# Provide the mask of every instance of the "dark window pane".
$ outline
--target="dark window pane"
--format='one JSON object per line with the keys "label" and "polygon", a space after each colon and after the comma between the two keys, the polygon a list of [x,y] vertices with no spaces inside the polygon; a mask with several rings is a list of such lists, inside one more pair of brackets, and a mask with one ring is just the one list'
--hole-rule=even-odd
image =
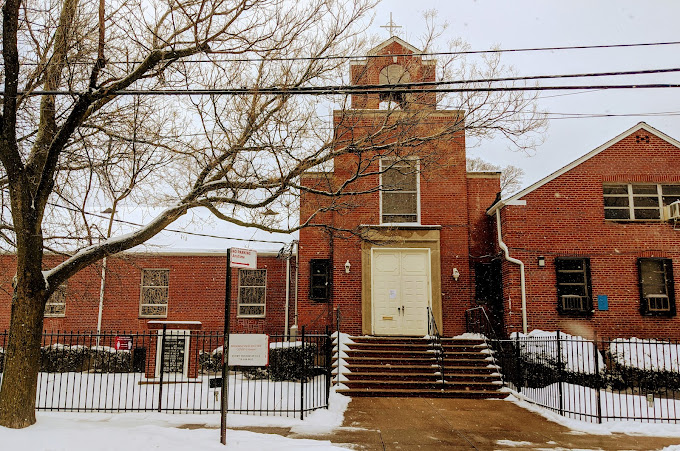
{"label": "dark window pane", "polygon": [[604,185],[603,188],[603,192],[605,195],[608,194],[628,194],[628,189],[627,185],[623,184],[624,185]]}
{"label": "dark window pane", "polygon": [[609,196],[604,198],[604,206],[607,207],[628,207],[629,205],[629,198],[627,197],[609,197]]}
{"label": "dark window pane", "polygon": [[605,219],[612,219],[621,220],[630,219],[629,213],[629,209],[605,209]]}
{"label": "dark window pane", "polygon": [[656,219],[660,219],[660,211],[657,207],[656,209],[635,209],[634,213],[635,215],[635,219],[642,220]]}
{"label": "dark window pane", "polygon": [[672,203],[680,200],[680,196],[670,195],[668,196],[664,195],[663,198],[663,205],[666,206],[671,204]]}
{"label": "dark window pane", "polygon": [[637,207],[658,207],[658,197],[654,196],[656,197],[635,197],[633,198],[634,206]]}
{"label": "dark window pane", "polygon": [[633,194],[652,194],[657,195],[658,193],[657,189],[657,185],[633,185],[632,188]]}
{"label": "dark window pane", "polygon": [[672,195],[679,196],[680,196],[680,185],[663,185],[662,188],[662,192],[664,196]]}

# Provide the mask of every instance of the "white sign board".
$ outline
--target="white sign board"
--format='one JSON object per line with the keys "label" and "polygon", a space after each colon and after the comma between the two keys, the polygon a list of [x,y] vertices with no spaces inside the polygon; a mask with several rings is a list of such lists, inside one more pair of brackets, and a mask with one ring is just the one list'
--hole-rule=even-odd
{"label": "white sign board", "polygon": [[265,334],[229,334],[229,350],[228,357],[230,366],[264,366],[268,365],[269,347],[269,336]]}
{"label": "white sign board", "polygon": [[257,252],[254,250],[238,248],[230,248],[231,256],[231,260],[230,267],[252,269],[257,269]]}

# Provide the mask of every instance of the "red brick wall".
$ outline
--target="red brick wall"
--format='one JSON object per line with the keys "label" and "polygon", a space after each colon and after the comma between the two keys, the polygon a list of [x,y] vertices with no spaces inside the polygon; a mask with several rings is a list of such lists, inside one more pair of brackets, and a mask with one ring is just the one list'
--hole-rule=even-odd
{"label": "red brick wall", "polygon": [[[503,237],[510,249],[511,256],[522,260],[526,266],[528,317],[529,329],[562,330],[572,334],[620,337],[663,337],[680,338],[680,319],[676,316],[671,318],[642,316],[639,311],[638,272],[636,262],[639,257],[673,258],[676,293],[680,293],[680,232],[667,222],[628,223],[604,221],[602,182],[680,183],[680,149],[642,129],[625,138],[574,168],[523,197],[527,206],[507,206],[503,208]],[[589,256],[595,311],[591,317],[583,318],[558,314],[554,260],[558,256]],[[510,333],[521,329],[519,274],[517,265],[505,262],[504,269],[505,320]],[[600,312],[597,308],[597,295],[608,295],[609,310]],[[650,143],[636,143],[635,134],[650,135]],[[546,256],[546,267],[539,268],[537,262],[538,255]]]}
{"label": "red brick wall", "polygon": [[[108,263],[102,323],[102,331],[146,331],[148,321],[154,318],[139,318],[142,269],[170,269],[168,311],[167,318],[158,319],[173,321],[202,321],[202,330],[222,330],[224,321],[224,308],[226,273],[226,254],[129,254],[108,258]],[[261,253],[258,257],[258,268],[267,268],[266,318],[241,318],[237,317],[238,271],[234,268],[232,278],[232,328],[233,332],[283,333],[285,317],[285,260]],[[101,262],[83,270],[68,281],[65,318],[45,318],[45,330],[96,331],[101,277]],[[0,331],[9,327],[11,302],[11,279],[15,272],[15,259],[13,255],[0,255]],[[53,266],[58,260],[47,257],[47,267]],[[291,312],[293,307],[294,287],[291,291]],[[292,259],[291,268],[296,263]]]}

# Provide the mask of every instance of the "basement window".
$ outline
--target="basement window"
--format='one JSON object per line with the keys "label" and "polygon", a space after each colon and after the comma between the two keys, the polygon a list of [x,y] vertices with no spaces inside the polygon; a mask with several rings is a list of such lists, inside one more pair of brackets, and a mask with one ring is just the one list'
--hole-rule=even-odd
{"label": "basement window", "polygon": [[593,310],[592,299],[592,290],[590,278],[590,263],[588,258],[565,257],[555,258],[556,279],[558,302],[557,309],[560,314],[587,315],[591,314]]}
{"label": "basement window", "polygon": [[642,315],[655,316],[675,316],[675,306],[672,263],[672,259],[650,258],[638,258],[638,268],[640,292],[640,310]]}

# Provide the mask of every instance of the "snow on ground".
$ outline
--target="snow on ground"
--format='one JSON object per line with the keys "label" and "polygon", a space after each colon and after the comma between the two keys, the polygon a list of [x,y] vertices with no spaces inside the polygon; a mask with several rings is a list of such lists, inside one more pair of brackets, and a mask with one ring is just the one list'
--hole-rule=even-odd
{"label": "snow on ground", "polygon": [[610,435],[613,433],[620,433],[633,435],[667,437],[680,437],[680,424],[658,423],[651,423],[636,421],[625,421],[621,420],[609,421],[603,420],[602,424],[587,422],[565,417],[524,400],[522,395],[512,391],[512,394],[506,400],[514,403],[521,407],[538,414],[550,421],[560,424],[575,431],[596,435]]}
{"label": "snow on ground", "polygon": [[612,341],[610,349],[613,358],[621,365],[630,367],[656,371],[680,371],[680,366],[679,353],[680,344],[668,342],[647,339],[645,340],[634,338],[628,339],[617,339]]}
{"label": "snow on ground", "polygon": [[[595,350],[592,341],[579,336],[574,336],[564,333],[560,333],[560,348],[557,347],[557,332],[549,332],[536,329],[527,334],[511,333],[510,339],[520,338],[519,344],[521,353],[536,363],[540,363],[548,365],[554,365],[560,360],[564,365],[564,369],[568,371],[590,374],[595,374]],[[605,367],[604,361],[600,353],[598,353],[598,368],[602,371]]]}
{"label": "snow on ground", "polygon": [[[269,449],[280,451],[307,450],[331,451],[344,449],[332,445],[329,441],[292,439],[277,435],[228,429],[226,449],[219,442],[220,414],[198,415],[180,415],[152,413],[52,413],[38,412],[36,424],[26,429],[16,430],[0,427],[0,441],[3,449],[24,449],[34,451],[89,451],[93,449],[105,451],[111,450],[142,451],[157,449],[168,451],[195,449],[208,450],[236,450],[253,451]],[[293,432],[303,434],[325,434],[340,426],[350,398],[331,392],[330,409],[320,409],[308,415],[304,420],[288,417],[244,415],[228,415],[227,420],[228,427],[290,427]],[[181,428],[189,424],[193,428]]]}

